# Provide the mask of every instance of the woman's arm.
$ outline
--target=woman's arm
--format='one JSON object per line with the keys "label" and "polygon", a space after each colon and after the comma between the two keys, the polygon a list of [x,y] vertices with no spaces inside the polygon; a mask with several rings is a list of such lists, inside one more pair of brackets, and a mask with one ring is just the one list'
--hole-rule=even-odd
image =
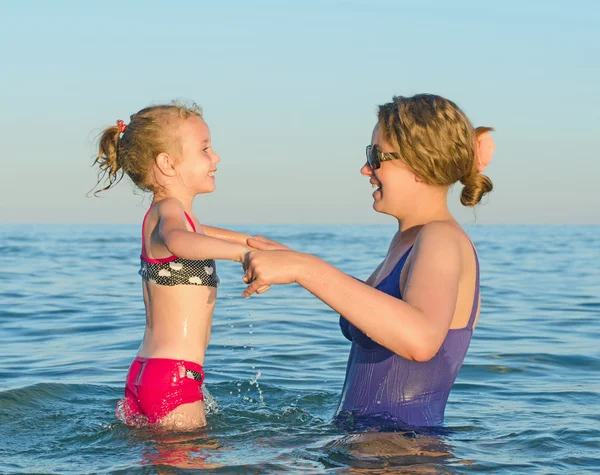
{"label": "woman's arm", "polygon": [[269,250],[282,249],[290,250],[290,248],[278,242],[259,235],[253,235],[216,227],[205,225],[201,225],[203,231],[207,236],[238,244],[249,246],[253,248],[257,248],[257,242],[261,247],[259,248],[264,250],[268,247]]}
{"label": "woman's arm", "polygon": [[426,225],[420,232],[412,252],[412,262],[403,294],[403,301],[358,281],[315,256],[291,251],[250,252],[245,258],[246,280],[251,283],[243,295],[248,297],[260,285],[296,282],[339,313],[374,340],[402,357],[418,361],[427,361],[437,353],[450,327],[455,310],[458,294],[458,287],[461,271],[460,232],[454,225],[439,222]]}
{"label": "woman's arm", "polygon": [[229,242],[202,234],[188,231],[186,227],[184,210],[182,205],[177,199],[164,199],[158,203],[157,208],[159,216],[157,229],[158,237],[171,253],[181,258],[198,260],[209,259],[229,260],[242,262],[244,254],[250,250],[248,246],[241,244]]}
{"label": "woman's arm", "polygon": [[276,241],[264,237],[259,235],[255,235],[248,238],[246,242],[249,246],[255,249],[266,250],[292,250],[291,248]]}

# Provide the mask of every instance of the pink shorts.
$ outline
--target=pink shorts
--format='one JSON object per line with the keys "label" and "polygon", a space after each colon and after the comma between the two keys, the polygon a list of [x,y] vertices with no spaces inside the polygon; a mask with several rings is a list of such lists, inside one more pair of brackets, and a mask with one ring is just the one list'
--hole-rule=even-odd
{"label": "pink shorts", "polygon": [[131,424],[147,423],[152,424],[156,423],[180,405],[204,400],[201,386],[205,376],[201,365],[188,361],[159,358],[148,358],[136,357],[130,367],[127,378],[124,398],[117,404],[117,417],[126,423]]}

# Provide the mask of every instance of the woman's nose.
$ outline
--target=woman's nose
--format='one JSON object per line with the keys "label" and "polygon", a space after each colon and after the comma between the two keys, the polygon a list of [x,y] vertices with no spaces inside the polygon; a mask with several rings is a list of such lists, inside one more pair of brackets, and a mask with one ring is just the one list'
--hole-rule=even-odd
{"label": "woman's nose", "polygon": [[360,171],[361,175],[365,176],[369,176],[369,177],[373,175],[373,171],[368,162],[364,162],[366,163],[361,167]]}

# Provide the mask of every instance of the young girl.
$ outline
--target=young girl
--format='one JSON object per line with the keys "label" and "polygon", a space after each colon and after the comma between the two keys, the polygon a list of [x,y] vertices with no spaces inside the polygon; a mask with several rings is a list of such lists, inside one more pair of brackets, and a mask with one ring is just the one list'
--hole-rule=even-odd
{"label": "young girl", "polygon": [[125,396],[118,404],[116,416],[131,425],[152,424],[165,428],[192,429],[206,424],[202,390],[204,355],[208,345],[218,282],[215,259],[223,259],[241,262],[248,249],[246,242],[248,235],[201,225],[192,212],[192,202],[197,195],[215,191],[215,175],[220,158],[212,148],[209,128],[203,119],[200,107],[173,104],[148,107],[131,116],[129,124],[119,121],[101,134],[96,162],[109,184],[100,191],[112,188],[126,173],[140,189],[153,193],[153,201],[143,220],[141,232],[141,274],[146,316],[146,326],[143,340],[127,376]]}
{"label": "young girl", "polygon": [[474,207],[492,188],[491,180],[481,173],[490,161],[494,146],[489,127],[475,129],[456,104],[439,96],[422,94],[412,97],[394,97],[392,102],[380,106],[378,118],[361,172],[376,189],[373,194],[375,211],[393,216],[398,221],[398,231],[392,239],[384,259],[364,284],[314,256],[293,251],[265,238],[249,239],[249,245],[263,250],[250,252],[245,261],[245,280],[249,285],[244,295],[249,296],[263,285],[297,282],[343,316],[340,320],[342,334],[352,342],[344,386],[337,415],[339,421],[352,427],[390,427],[397,429],[441,425],[447,399],[464,358],[479,315],[479,265],[475,247],[447,208],[447,196],[450,186],[459,181],[463,184],[461,204]]}

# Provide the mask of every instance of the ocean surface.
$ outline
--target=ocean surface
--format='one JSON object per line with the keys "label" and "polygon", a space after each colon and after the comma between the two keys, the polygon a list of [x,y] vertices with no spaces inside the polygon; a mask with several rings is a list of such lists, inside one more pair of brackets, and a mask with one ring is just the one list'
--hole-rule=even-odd
{"label": "ocean surface", "polygon": [[[345,433],[330,423],[342,388],[349,343],[340,334],[337,315],[299,286],[277,286],[261,296],[242,299],[241,266],[229,262],[217,263],[221,279],[211,342],[205,361],[206,386],[211,396],[208,428],[194,433],[178,434],[126,427],[114,417],[115,404],[122,396],[126,372],[143,336],[144,318],[139,267],[140,226],[31,225],[1,225],[0,234],[0,474],[176,474],[180,473],[251,474],[398,474],[600,474],[600,227],[567,227],[473,226],[467,229],[479,251],[482,274],[482,313],[467,356],[449,399],[444,428],[428,433]],[[303,251],[314,253],[356,277],[365,279],[383,257],[395,228],[391,226],[242,226],[233,229],[266,235]]]}

